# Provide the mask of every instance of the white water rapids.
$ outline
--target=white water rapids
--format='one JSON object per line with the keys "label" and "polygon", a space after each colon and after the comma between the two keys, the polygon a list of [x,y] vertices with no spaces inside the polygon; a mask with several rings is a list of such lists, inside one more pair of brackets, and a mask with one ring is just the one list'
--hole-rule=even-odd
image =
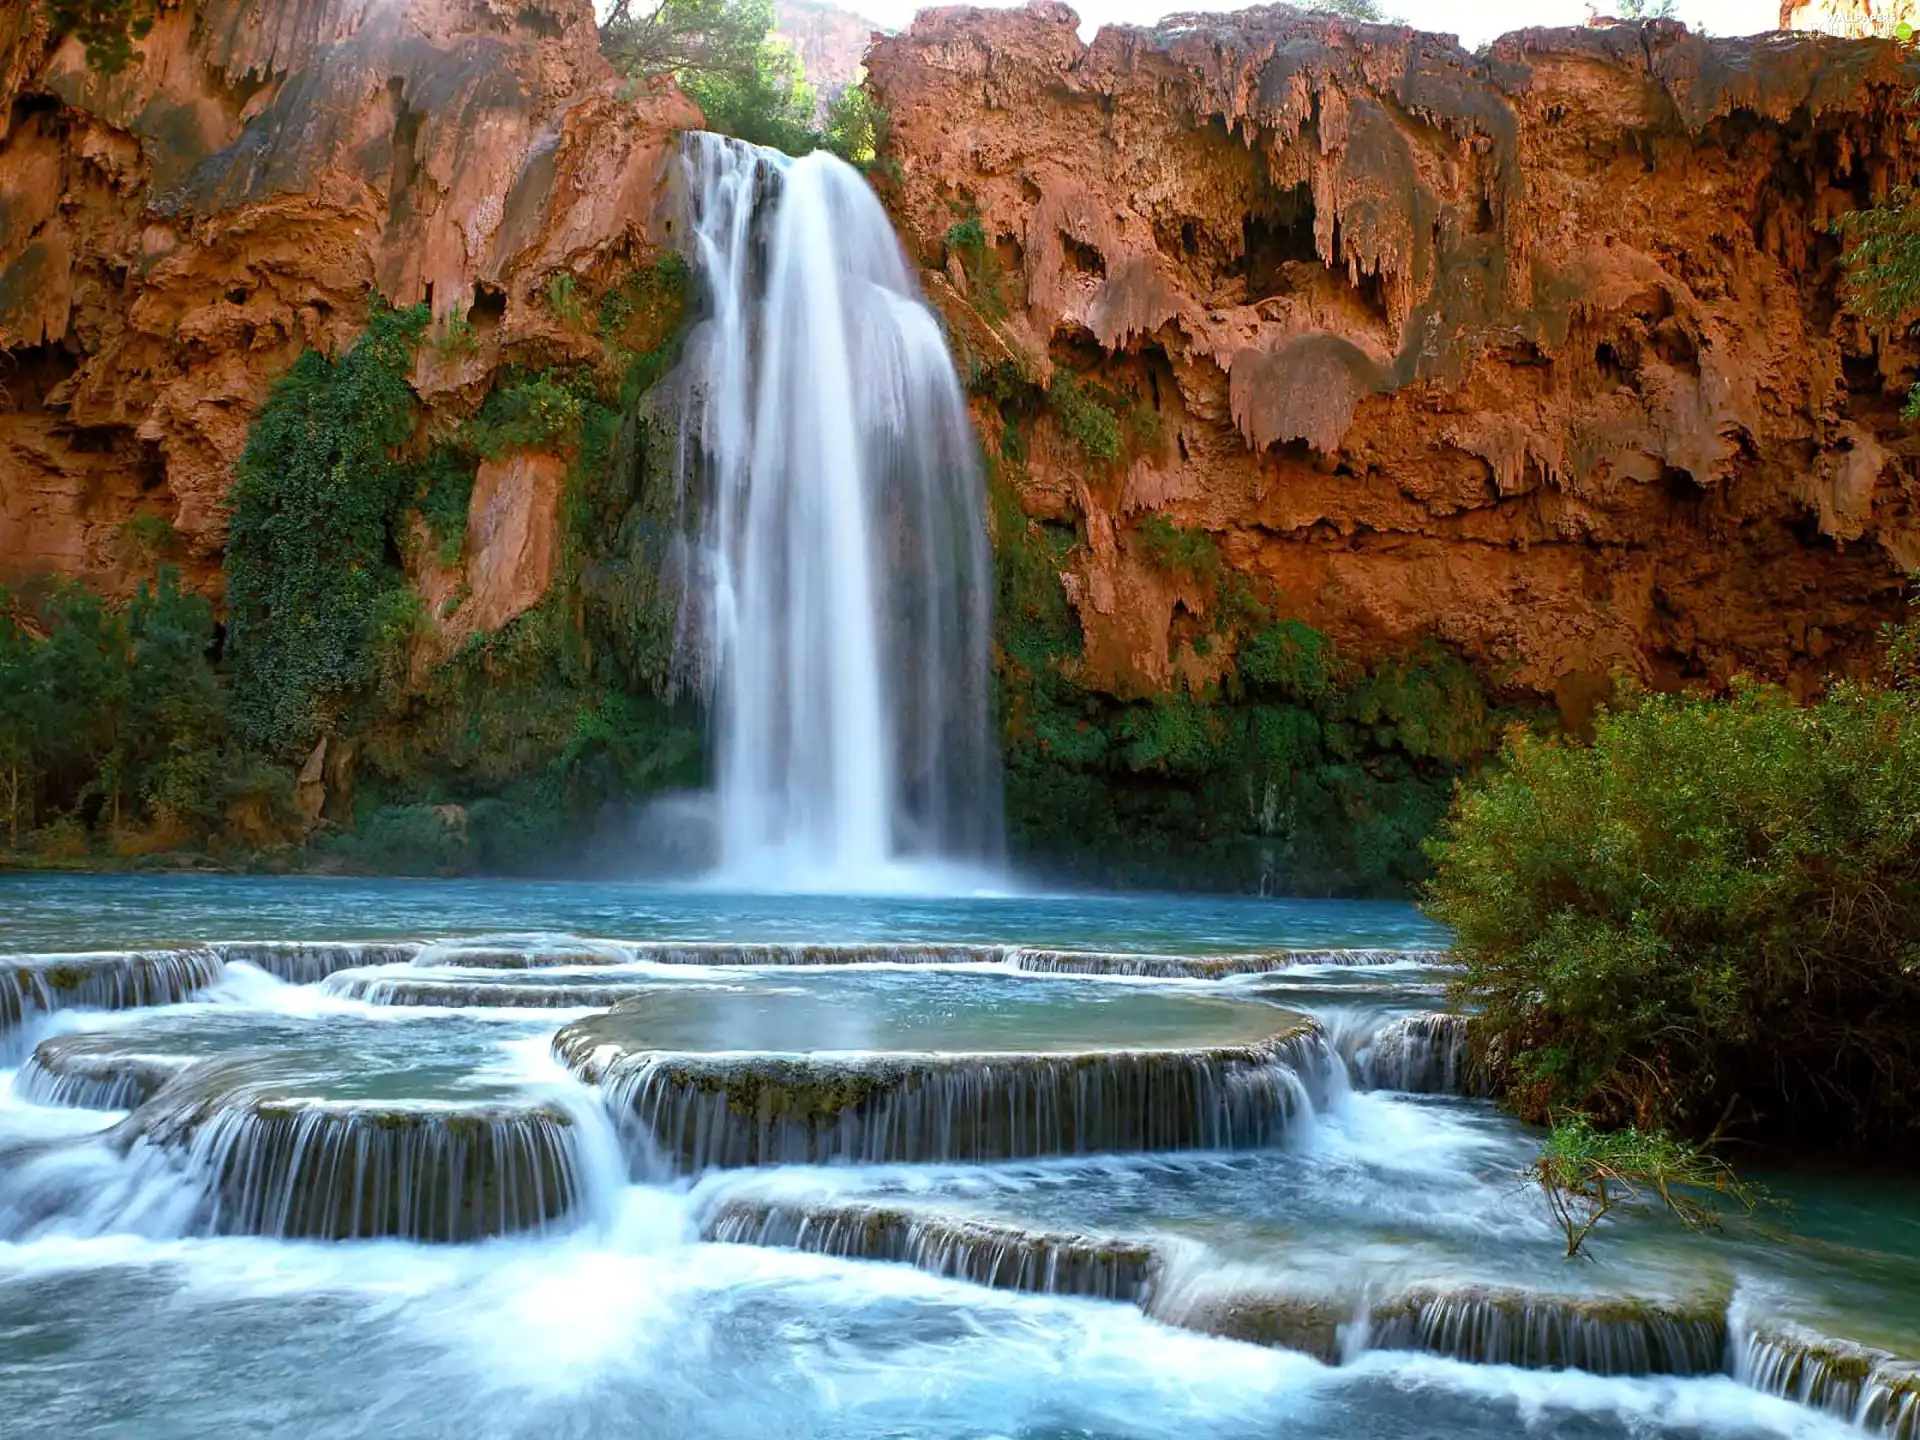
{"label": "white water rapids", "polygon": [[690,339],[680,476],[692,541],[682,640],[695,647],[716,723],[718,855],[722,876],[760,888],[870,890],[912,885],[905,877],[940,865],[985,871],[1001,853],[999,770],[988,719],[989,557],[977,447],[941,327],[921,299],[886,213],[857,171],[825,153],[797,160],[710,134],[689,135],[684,154],[694,257],[709,313]]}

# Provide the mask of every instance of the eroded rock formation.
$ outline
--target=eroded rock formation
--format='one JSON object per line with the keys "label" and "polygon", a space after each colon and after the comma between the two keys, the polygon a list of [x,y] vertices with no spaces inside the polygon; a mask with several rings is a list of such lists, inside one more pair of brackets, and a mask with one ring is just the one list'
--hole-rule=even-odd
{"label": "eroded rock formation", "polygon": [[[110,80],[90,71],[78,41],[54,42],[37,8],[16,3],[0,11],[0,580],[49,569],[119,590],[130,583],[123,526],[133,514],[155,514],[172,524],[174,558],[202,588],[217,588],[225,493],[255,412],[271,384],[306,346],[333,351],[359,333],[374,292],[400,305],[431,304],[439,342],[423,346],[414,384],[434,412],[470,410],[503,366],[596,358],[598,343],[538,301],[553,275],[598,279],[649,246],[662,165],[676,129],[699,124],[698,112],[671,86],[622,86],[600,55],[589,0],[315,0],[266,6],[245,0],[165,0],[137,64]],[[526,547],[554,530],[559,487],[551,482],[551,464],[504,461],[469,548],[505,559],[471,584],[474,623],[497,624],[540,598],[553,564]]]}
{"label": "eroded rock formation", "polygon": [[[1445,38],[1274,8],[1104,31],[1087,46],[1066,6],[1039,3],[1023,11],[935,10],[869,53],[870,80],[893,117],[894,205],[983,384],[979,410],[990,447],[1004,422],[1027,428],[1013,481],[1028,515],[1074,525],[1064,581],[1086,635],[1081,682],[1126,696],[1220,675],[1228,648],[1202,641],[1208,590],[1156,563],[1140,527],[1149,514],[1210,536],[1230,570],[1263,582],[1282,608],[1365,653],[1438,636],[1509,693],[1555,697],[1576,722],[1620,672],[1662,684],[1753,671],[1806,687],[1866,662],[1920,555],[1914,439],[1897,416],[1917,353],[1847,312],[1833,219],[1912,177],[1914,68],[1892,44],[1797,35],[1707,41],[1668,21],[1515,33],[1472,55]],[[1003,415],[984,396],[1009,370],[1039,388],[1062,366],[1154,413],[1118,464],[1092,465],[1045,412]],[[950,241],[977,216],[983,264]]]}

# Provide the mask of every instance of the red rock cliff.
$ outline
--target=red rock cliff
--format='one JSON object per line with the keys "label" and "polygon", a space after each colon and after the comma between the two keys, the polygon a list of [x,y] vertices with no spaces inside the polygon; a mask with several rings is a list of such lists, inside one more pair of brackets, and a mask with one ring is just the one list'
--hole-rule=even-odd
{"label": "red rock cliff", "polygon": [[416,383],[431,404],[471,404],[503,362],[551,363],[586,345],[532,299],[562,269],[587,277],[645,246],[670,133],[700,119],[676,89],[623,90],[599,54],[590,0],[165,0],[140,62],[112,80],[90,73],[78,42],[53,43],[35,9],[13,0],[0,11],[0,579],[44,569],[124,586],[123,522],[138,512],[169,519],[191,576],[215,587],[226,490],[252,415],[271,383],[307,345],[333,350],[363,327],[371,292],[470,321],[477,344],[438,358],[425,350]]}
{"label": "red rock cliff", "polygon": [[[1437,635],[1510,690],[1554,697],[1576,718],[1620,671],[1663,683],[1750,670],[1804,684],[1865,660],[1920,556],[1915,437],[1897,416],[1917,356],[1846,312],[1833,219],[1913,175],[1913,68],[1891,44],[1802,36],[1706,41],[1669,22],[1516,33],[1473,55],[1444,38],[1272,8],[1077,37],[1071,10],[1041,3],[1023,11],[936,10],[869,53],[870,80],[892,114],[896,210],[978,365],[1011,358],[1037,384],[1065,364],[1159,412],[1161,440],[1108,474],[1088,465],[1041,414],[1018,483],[1026,512],[1076,524],[1066,581],[1086,633],[1085,683],[1131,695],[1218,672],[1222,649],[1183,640],[1207,598],[1154,564],[1138,528],[1147,513],[1209,533],[1229,566],[1272,583],[1286,610],[1366,651]],[[979,214],[1004,291],[990,303],[946,236],[957,219]]]}

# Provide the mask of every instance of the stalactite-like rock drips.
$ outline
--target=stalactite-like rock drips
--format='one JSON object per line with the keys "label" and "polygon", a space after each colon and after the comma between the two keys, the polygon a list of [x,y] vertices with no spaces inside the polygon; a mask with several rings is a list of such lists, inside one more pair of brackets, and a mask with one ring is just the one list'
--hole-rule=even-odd
{"label": "stalactite-like rock drips", "polygon": [[[1897,44],[1806,35],[1705,39],[1668,20],[1513,33],[1472,54],[1445,37],[1276,6],[1104,30],[1087,45],[1064,4],[1009,10],[933,9],[870,51],[870,82],[892,117],[893,203],[981,377],[978,410],[991,448],[1009,423],[1025,434],[1002,450],[1021,510],[1075,535],[1060,567],[1085,640],[1076,680],[1123,697],[1201,687],[1231,669],[1219,588],[1158,563],[1140,526],[1151,515],[1209,536],[1226,569],[1352,650],[1375,654],[1438,637],[1507,689],[1583,720],[1617,671],[1662,683],[1754,673],[1808,688],[1869,661],[1920,551],[1915,458],[1899,409],[1920,352],[1848,311],[1831,219],[1915,178],[1914,61]],[[1064,366],[1150,419],[1113,464],[1092,463],[1042,406],[996,408],[1011,375],[1042,388]],[[958,216],[985,242],[948,243]]]}

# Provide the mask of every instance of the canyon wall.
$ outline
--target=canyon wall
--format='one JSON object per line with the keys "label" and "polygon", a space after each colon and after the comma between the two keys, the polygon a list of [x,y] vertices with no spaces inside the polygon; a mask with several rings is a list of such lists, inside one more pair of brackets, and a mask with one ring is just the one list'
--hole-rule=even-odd
{"label": "canyon wall", "polygon": [[[623,86],[600,56],[590,0],[164,0],[137,62],[117,77],[94,73],[78,40],[50,37],[39,8],[14,0],[0,11],[0,516],[0,584],[50,570],[123,594],[132,582],[128,520],[148,515],[172,527],[165,547],[198,588],[218,591],[225,494],[253,418],[273,381],[308,347],[336,353],[365,327],[370,297],[431,306],[436,326],[412,377],[432,427],[471,411],[505,368],[596,359],[600,346],[542,300],[557,275],[593,290],[652,249],[664,157],[699,114],[672,85]],[[511,474],[550,482],[488,488],[513,517],[492,520],[470,548],[484,552],[495,529],[549,534],[559,495],[546,465],[525,464]],[[473,577],[494,624],[538,599],[551,563],[516,556],[514,575]]]}
{"label": "canyon wall", "polygon": [[[1276,7],[1078,37],[1072,11],[1045,3],[1014,11],[934,10],[868,52],[869,81],[892,121],[873,175],[943,316],[972,396],[990,481],[999,588],[996,650],[1015,855],[1080,880],[1392,893],[1421,874],[1420,840],[1510,719],[1551,716],[1577,730],[1622,677],[1665,688],[1761,674],[1809,695],[1834,675],[1867,672],[1920,559],[1916,441],[1900,414],[1920,350],[1849,311],[1835,219],[1913,179],[1916,67],[1895,44],[1804,35],[1708,41],[1666,21],[1515,33],[1472,55],[1445,38]],[[367,558],[395,606],[376,643],[344,624],[351,681],[315,697],[267,760],[298,775],[303,821],[361,833],[368,864],[444,841],[443,814],[472,807],[472,864],[560,865],[606,810],[702,778],[701,718],[671,696],[670,496],[643,392],[670,371],[684,332],[685,267],[673,262],[672,135],[701,119],[672,83],[621,83],[598,54],[590,0],[166,0],[134,66],[107,77],[15,0],[0,7],[0,587],[50,572],[126,596],[160,557],[218,602],[234,472],[275,382],[308,350],[343,355],[383,297],[397,307],[414,433]],[[305,579],[251,572],[255,587],[329,586],[330,569],[295,547]],[[273,453],[309,462],[283,418]],[[213,644],[235,692],[239,643]]]}
{"label": "canyon wall", "polygon": [[[1062,580],[1084,636],[1078,681],[1121,698],[1223,680],[1234,664],[1217,592],[1148,541],[1160,521],[1211,539],[1227,569],[1351,651],[1376,654],[1438,637],[1509,697],[1553,701],[1576,725],[1620,674],[1662,686],[1756,672],[1809,691],[1830,674],[1866,667],[1920,557],[1915,436],[1898,416],[1919,356],[1903,337],[1876,333],[1847,310],[1834,219],[1913,178],[1915,65],[1892,43],[1800,35],[1705,40],[1668,21],[1510,34],[1474,55],[1445,38],[1277,8],[1105,30],[1085,45],[1064,5],[935,10],[870,51],[870,82],[892,115],[893,205],[972,364],[988,446],[1005,424],[1024,430],[1004,469],[1026,515],[1062,534]],[[1113,464],[1090,465],[1046,406],[995,403],[1062,370],[1148,421]]]}

